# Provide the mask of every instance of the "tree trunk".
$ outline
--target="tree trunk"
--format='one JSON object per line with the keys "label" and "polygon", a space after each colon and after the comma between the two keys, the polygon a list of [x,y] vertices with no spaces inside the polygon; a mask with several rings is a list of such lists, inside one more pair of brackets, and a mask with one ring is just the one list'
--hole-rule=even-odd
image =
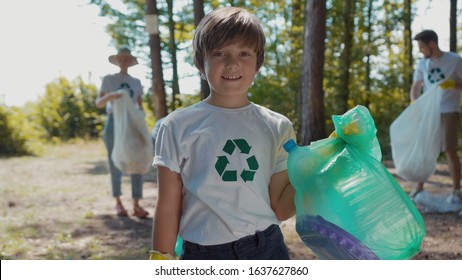
{"label": "tree trunk", "polygon": [[[159,119],[167,115],[167,109],[163,74],[161,54],[160,36],[158,30],[156,26],[157,32],[152,32],[149,36],[150,55],[151,59],[152,81],[152,100],[154,108],[156,119]],[[146,8],[146,15],[158,15],[157,4],[157,0],[148,0]]]}
{"label": "tree trunk", "polygon": [[412,33],[411,29],[412,19],[412,0],[406,0],[404,10],[405,8],[404,17],[404,23],[405,27],[404,38],[404,49],[407,59],[403,64],[404,68],[403,70],[404,78],[404,92],[410,92],[410,88],[412,84],[413,74],[413,66],[412,43]]}
{"label": "tree trunk", "polygon": [[307,0],[305,8],[304,45],[302,60],[301,79],[300,100],[299,104],[300,108],[300,130],[299,132],[301,145],[308,145],[311,141],[318,140],[325,137],[325,123],[324,102],[323,81],[325,40],[326,34],[326,0]]}
{"label": "tree trunk", "polygon": [[450,51],[453,52],[457,52],[457,0],[451,0],[450,13]]}
{"label": "tree trunk", "polygon": [[[197,27],[202,19],[204,18],[204,1],[202,0],[195,0],[193,1],[194,9],[194,18],[195,26]],[[210,89],[208,84],[207,81],[201,78],[201,99],[204,99],[209,96],[210,92]]]}
{"label": "tree trunk", "polygon": [[179,98],[180,93],[179,82],[178,72],[177,53],[177,46],[175,36],[175,22],[173,18],[173,0],[167,0],[168,10],[169,24],[168,22],[170,39],[169,44],[169,49],[171,57],[172,69],[172,94],[171,111],[175,110],[177,105],[181,107],[181,102]]}
{"label": "tree trunk", "polygon": [[[303,47],[304,41],[300,28],[304,26],[304,22],[305,20],[304,16],[305,10],[305,0],[291,0],[291,11],[292,17],[291,22],[291,26],[289,30],[290,50],[288,54],[290,62],[288,66],[277,66],[280,67],[289,67],[290,72],[300,74],[301,72],[301,62],[302,54],[299,50]],[[288,100],[293,104],[297,104],[297,100],[300,86],[300,77],[296,78],[299,75],[291,75],[292,78],[289,78],[288,87]],[[290,15],[287,15],[287,22],[290,18]],[[301,112],[296,112],[297,116]],[[279,62],[279,58],[277,61]]]}
{"label": "tree trunk", "polygon": [[342,71],[340,79],[340,94],[341,100],[339,100],[341,103],[340,110],[341,108],[341,114],[345,113],[348,109],[348,102],[350,95],[350,91],[349,87],[350,83],[350,75],[351,63],[352,61],[351,56],[353,41],[354,22],[353,21],[354,10],[355,0],[344,0],[343,18],[344,30],[343,42],[344,48],[342,54],[342,60],[343,64]]}
{"label": "tree trunk", "polygon": [[366,50],[367,48],[366,61],[366,88],[365,90],[366,98],[364,102],[364,107],[369,108],[370,103],[371,81],[371,63],[372,41],[372,12],[373,0],[369,0],[368,2],[367,13],[367,43]]}

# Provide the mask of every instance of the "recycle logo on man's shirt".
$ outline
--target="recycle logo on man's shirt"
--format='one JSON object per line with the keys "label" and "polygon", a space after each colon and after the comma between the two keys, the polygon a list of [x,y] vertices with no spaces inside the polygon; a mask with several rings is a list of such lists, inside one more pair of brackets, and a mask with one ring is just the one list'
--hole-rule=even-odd
{"label": "recycle logo on man's shirt", "polygon": [[444,74],[440,68],[434,68],[430,70],[428,75],[428,79],[431,84],[433,84],[440,81],[445,79],[445,75]]}
{"label": "recycle logo on man's shirt", "polygon": [[[238,181],[238,170],[226,170],[230,162],[225,154],[221,156],[218,156],[217,160],[215,164],[215,168],[218,173],[223,181]],[[231,155],[233,154],[237,147],[242,157],[243,156],[248,156],[250,152],[251,148],[245,139],[235,139],[231,140],[228,140],[223,148],[223,150],[226,154]],[[244,182],[253,181],[256,171],[259,167],[258,161],[254,155],[246,157],[247,167],[240,171],[240,176]]]}

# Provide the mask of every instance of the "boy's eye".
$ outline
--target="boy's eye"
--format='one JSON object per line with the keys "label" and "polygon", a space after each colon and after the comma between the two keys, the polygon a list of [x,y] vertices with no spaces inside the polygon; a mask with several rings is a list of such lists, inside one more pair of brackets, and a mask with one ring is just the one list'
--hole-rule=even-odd
{"label": "boy's eye", "polygon": [[220,51],[213,51],[212,54],[212,56],[217,57],[224,56],[224,53]]}

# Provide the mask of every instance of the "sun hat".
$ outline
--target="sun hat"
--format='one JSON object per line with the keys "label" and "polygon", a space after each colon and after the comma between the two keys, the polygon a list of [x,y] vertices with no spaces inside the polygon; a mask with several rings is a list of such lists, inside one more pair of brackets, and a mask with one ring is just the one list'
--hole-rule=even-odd
{"label": "sun hat", "polygon": [[115,65],[119,66],[119,58],[123,56],[126,56],[131,58],[131,61],[128,67],[134,66],[134,65],[138,64],[138,62],[135,56],[132,55],[129,47],[127,46],[120,46],[118,49],[117,54],[112,55],[108,57],[109,62]]}

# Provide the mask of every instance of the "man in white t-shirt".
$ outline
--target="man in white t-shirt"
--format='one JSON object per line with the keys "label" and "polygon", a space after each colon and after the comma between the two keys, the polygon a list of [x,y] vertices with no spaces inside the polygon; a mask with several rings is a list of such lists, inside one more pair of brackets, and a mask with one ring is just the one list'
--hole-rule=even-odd
{"label": "man in white t-shirt", "polygon": [[[445,151],[453,183],[453,192],[449,199],[450,203],[457,199],[462,200],[462,195],[460,190],[461,168],[459,157],[457,153],[458,143],[458,135],[460,124],[460,105],[462,85],[462,57],[454,53],[441,51],[438,45],[438,35],[432,30],[425,30],[413,37],[418,43],[420,51],[424,56],[424,59],[420,60],[414,73],[413,82],[410,94],[411,102],[419,97],[422,89],[428,89],[431,85],[439,83],[439,85],[444,91],[441,103],[441,118],[443,151]],[[423,182],[420,182],[410,194],[413,197],[423,190]]]}

